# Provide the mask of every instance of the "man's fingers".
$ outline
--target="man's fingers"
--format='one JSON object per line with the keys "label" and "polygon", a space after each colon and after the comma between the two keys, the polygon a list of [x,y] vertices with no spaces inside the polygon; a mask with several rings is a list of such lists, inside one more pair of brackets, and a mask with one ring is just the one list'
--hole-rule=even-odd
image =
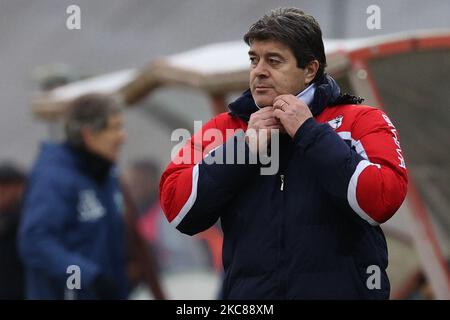
{"label": "man's fingers", "polygon": [[[273,105],[274,109],[283,110],[281,111],[286,112],[292,109],[296,102],[296,100],[292,101],[291,97],[294,97],[291,95],[280,95],[282,96],[278,96],[274,101]],[[294,99],[296,99],[295,96]]]}
{"label": "man's fingers", "polygon": [[288,95],[284,94],[282,95],[280,95],[275,98],[273,104],[275,108],[275,105],[280,106],[284,103],[287,103],[287,99]]}
{"label": "man's fingers", "polygon": [[270,126],[279,125],[279,123],[277,119],[273,116],[271,118],[263,120],[261,120],[260,127],[261,128],[269,127]]}
{"label": "man's fingers", "polygon": [[283,97],[283,101],[284,99],[288,104],[295,103],[300,101],[302,100],[299,100],[296,96],[292,95],[285,95],[285,97]]}
{"label": "man's fingers", "polygon": [[274,99],[274,103],[280,100],[284,101],[289,104],[290,103],[294,103],[292,102],[298,101],[298,98],[295,96],[291,94],[283,94],[278,96]]}
{"label": "man's fingers", "polygon": [[273,111],[273,107],[269,106],[270,107],[266,107],[262,108],[254,113],[255,114],[259,114],[261,115],[272,112]]}
{"label": "man's fingers", "polygon": [[274,110],[273,114],[275,118],[279,119],[282,124],[285,118],[289,116],[286,113],[280,109],[275,109],[277,110]]}
{"label": "man's fingers", "polygon": [[262,108],[262,109],[255,112],[251,115],[251,119],[254,119],[255,121],[264,120],[268,119],[273,118],[273,108],[271,107],[264,107],[266,108]]}
{"label": "man's fingers", "polygon": [[275,99],[273,106],[274,110],[276,109],[280,109],[284,111],[283,108],[284,105],[286,105],[286,102],[284,100],[280,99],[276,100]]}
{"label": "man's fingers", "polygon": [[287,105],[286,106],[282,108],[285,112],[287,110],[285,109],[295,108],[295,106],[303,105],[304,107],[308,107],[302,100],[297,98],[296,96],[289,94],[285,94],[283,95],[277,96],[274,100],[274,106],[277,105],[285,103]]}

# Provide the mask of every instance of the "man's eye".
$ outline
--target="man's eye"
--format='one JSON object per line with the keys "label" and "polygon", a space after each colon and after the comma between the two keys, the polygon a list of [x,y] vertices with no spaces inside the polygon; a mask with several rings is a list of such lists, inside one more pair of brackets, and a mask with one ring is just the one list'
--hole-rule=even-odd
{"label": "man's eye", "polygon": [[271,65],[275,65],[280,63],[282,62],[278,60],[273,58],[271,58],[270,57],[269,62]]}
{"label": "man's eye", "polygon": [[257,60],[256,57],[251,57],[249,58],[251,65],[256,65],[257,64]]}

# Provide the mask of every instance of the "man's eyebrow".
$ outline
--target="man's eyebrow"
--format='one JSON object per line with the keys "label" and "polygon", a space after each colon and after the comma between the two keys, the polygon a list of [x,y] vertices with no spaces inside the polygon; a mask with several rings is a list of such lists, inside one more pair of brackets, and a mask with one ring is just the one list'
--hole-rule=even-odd
{"label": "man's eyebrow", "polygon": [[[285,59],[280,53],[276,52],[269,52],[264,55],[266,56],[273,57],[277,57],[283,59]],[[248,53],[249,56],[255,56],[257,55],[254,51],[250,50]]]}
{"label": "man's eyebrow", "polygon": [[265,55],[271,57],[279,57],[277,58],[285,59],[284,56],[277,52],[269,52]]}

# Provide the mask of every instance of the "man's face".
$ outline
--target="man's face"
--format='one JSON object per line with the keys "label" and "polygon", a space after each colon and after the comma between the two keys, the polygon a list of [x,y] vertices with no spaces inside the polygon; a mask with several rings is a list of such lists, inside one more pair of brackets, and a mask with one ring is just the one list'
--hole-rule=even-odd
{"label": "man's face", "polygon": [[108,120],[108,124],[106,128],[98,132],[87,129],[87,132],[85,136],[85,141],[87,148],[91,151],[96,153],[113,162],[117,161],[120,149],[125,140],[124,123],[122,114],[112,115]]}
{"label": "man's face", "polygon": [[257,40],[253,40],[250,47],[249,54],[251,64],[250,71],[250,86],[251,92],[255,101],[260,107],[271,106],[276,96],[283,94],[291,94],[296,95],[306,87],[304,69],[298,68],[296,59],[291,49],[282,43],[274,40],[267,40],[261,41]]}

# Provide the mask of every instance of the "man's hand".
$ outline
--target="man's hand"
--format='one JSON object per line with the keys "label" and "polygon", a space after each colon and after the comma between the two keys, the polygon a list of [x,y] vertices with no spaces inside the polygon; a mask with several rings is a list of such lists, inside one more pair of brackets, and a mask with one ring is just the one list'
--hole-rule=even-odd
{"label": "man's hand", "polygon": [[288,94],[284,94],[276,97],[273,104],[273,115],[279,120],[286,131],[291,137],[293,137],[302,124],[308,119],[313,117],[311,112],[308,106],[302,101],[293,95]]}
{"label": "man's hand", "polygon": [[[279,130],[282,129],[280,122],[274,115],[274,107],[264,107],[251,115],[248,124],[246,140],[251,152],[256,153],[262,148],[266,150],[270,143],[271,135],[271,130],[275,129]],[[257,135],[250,134],[251,132]]]}

